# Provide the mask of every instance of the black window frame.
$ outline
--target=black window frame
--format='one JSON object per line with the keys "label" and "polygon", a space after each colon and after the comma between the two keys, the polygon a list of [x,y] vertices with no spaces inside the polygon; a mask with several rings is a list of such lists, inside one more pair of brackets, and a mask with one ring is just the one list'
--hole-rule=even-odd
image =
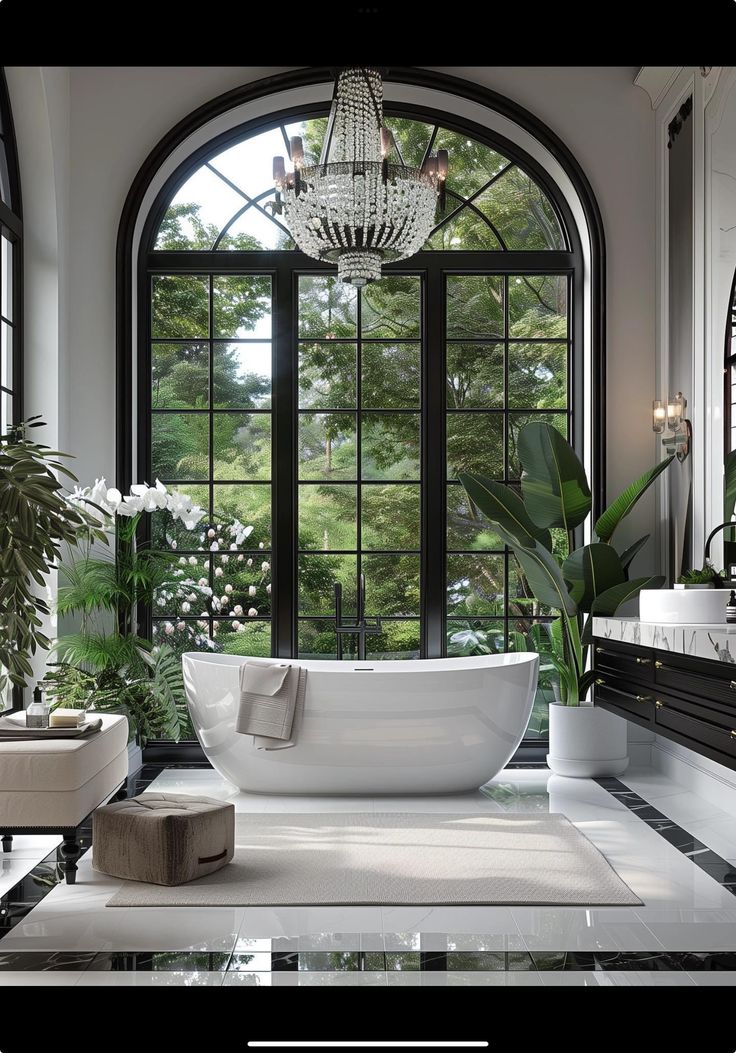
{"label": "black window frame", "polygon": [[[445,393],[444,280],[447,274],[569,274],[572,309],[569,318],[568,346],[583,351],[584,258],[576,223],[565,199],[545,169],[503,136],[446,112],[408,105],[386,105],[386,113],[429,121],[471,136],[495,149],[531,174],[556,208],[568,243],[568,250],[472,252],[461,250],[424,252],[386,268],[387,273],[423,273],[426,292],[423,326],[427,339],[422,407],[422,420],[443,420],[442,429],[423,427],[424,478],[422,544],[422,657],[438,657],[445,653],[446,638],[445,443]],[[274,655],[286,657],[296,654],[296,530],[295,425],[297,417],[295,374],[289,363],[296,355],[295,284],[299,273],[334,273],[333,267],[315,262],[297,250],[252,252],[225,251],[163,251],[152,248],[166,207],[178,189],[207,158],[237,141],[289,119],[325,115],[326,103],[277,111],[226,132],[197,149],[162,186],[143,226],[138,257],[137,303],[146,304],[151,273],[202,273],[272,274],[275,288],[274,332],[290,331],[292,347],[275,357],[273,405],[275,482],[273,552],[273,602]],[[118,318],[118,424],[119,430],[118,485],[125,490],[136,479],[149,478],[150,422],[150,347],[147,312],[139,309],[137,341],[133,340],[130,318]],[[566,412],[573,417],[573,444],[582,450],[584,420],[583,389],[586,382],[594,393],[593,421],[594,503],[596,513],[603,507],[605,491],[603,442],[605,393],[603,282],[605,261],[600,216],[586,179],[569,155],[562,160],[587,205],[594,249],[591,294],[593,316],[592,377],[583,377],[583,362],[569,373],[570,398]],[[135,199],[156,170],[144,166],[126,204],[118,244],[118,302],[132,307],[132,271],[124,275],[120,265],[132,262],[131,227]],[[134,404],[130,367],[134,342],[139,349],[137,390],[138,456],[134,479],[128,409]],[[548,140],[554,136],[530,115],[504,99],[504,110],[516,113],[521,124],[543,130]],[[434,86],[442,86],[455,78],[431,77]],[[398,79],[428,83],[412,74]],[[529,740],[529,744],[540,750],[544,740]],[[567,154],[562,144],[556,143],[556,154]]]}
{"label": "black window frame", "polygon": [[[16,138],[8,87],[4,68],[0,67],[0,147],[8,177],[9,193],[9,202],[0,200],[0,231],[13,245],[12,281],[13,315],[12,322],[3,316],[3,322],[12,326],[13,339],[12,362],[12,389],[3,387],[0,379],[0,393],[8,392],[12,396],[13,418],[10,422],[0,419],[2,429],[23,419],[23,230],[20,176]],[[0,256],[0,280],[2,280],[2,260]]]}
{"label": "black window frame", "polygon": [[[8,180],[9,201],[0,200],[0,232],[13,244],[12,263],[12,322],[0,314],[0,324],[9,326],[12,333],[12,389],[4,386],[0,377],[0,432],[7,431],[8,425],[20,422],[23,418],[23,232],[21,187],[16,136],[7,81],[4,68],[0,68],[0,164],[4,164]],[[23,704],[23,690],[15,687],[12,691],[10,711],[22,709]],[[6,392],[12,397],[12,421],[4,421],[2,413]],[[2,268],[2,256],[0,253],[0,283],[3,279]]]}

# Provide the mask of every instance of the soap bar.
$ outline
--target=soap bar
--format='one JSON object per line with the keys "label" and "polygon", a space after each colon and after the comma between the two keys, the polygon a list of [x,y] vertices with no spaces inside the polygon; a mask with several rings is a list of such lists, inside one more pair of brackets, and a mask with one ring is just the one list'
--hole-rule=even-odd
{"label": "soap bar", "polygon": [[77,727],[83,723],[86,718],[86,712],[83,710],[78,710],[66,708],[57,708],[50,713],[49,724],[50,727]]}

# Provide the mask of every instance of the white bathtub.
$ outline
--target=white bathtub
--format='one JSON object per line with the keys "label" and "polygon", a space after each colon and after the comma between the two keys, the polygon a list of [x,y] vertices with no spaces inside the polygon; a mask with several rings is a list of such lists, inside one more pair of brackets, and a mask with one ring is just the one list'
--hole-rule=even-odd
{"label": "white bathtub", "polygon": [[296,729],[297,743],[293,748],[272,751],[256,750],[252,737],[233,731],[239,698],[239,668],[246,658],[194,652],[183,654],[184,678],[194,730],[210,763],[225,778],[245,791],[281,794],[436,794],[471,790],[485,783],[504,767],[519,745],[530,717],[537,681],[538,655],[521,653],[466,658],[367,662],[299,661],[308,670],[303,718]]}

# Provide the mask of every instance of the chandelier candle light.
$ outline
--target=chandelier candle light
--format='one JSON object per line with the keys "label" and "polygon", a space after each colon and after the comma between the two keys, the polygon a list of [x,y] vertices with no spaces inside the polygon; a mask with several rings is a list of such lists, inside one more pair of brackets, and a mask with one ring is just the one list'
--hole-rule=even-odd
{"label": "chandelier candle light", "polygon": [[273,158],[273,175],[277,192],[273,211],[282,214],[299,248],[313,258],[337,263],[338,278],[359,287],[380,278],[382,263],[408,258],[421,249],[435,224],[436,201],[444,209],[445,185],[448,168],[448,151],[440,149],[434,156],[426,155],[420,169],[405,165],[390,130],[383,123],[383,85],[377,68],[349,68],[339,73],[320,160],[317,165],[306,165],[302,138],[294,135],[289,142],[293,172],[287,172],[283,156]]}

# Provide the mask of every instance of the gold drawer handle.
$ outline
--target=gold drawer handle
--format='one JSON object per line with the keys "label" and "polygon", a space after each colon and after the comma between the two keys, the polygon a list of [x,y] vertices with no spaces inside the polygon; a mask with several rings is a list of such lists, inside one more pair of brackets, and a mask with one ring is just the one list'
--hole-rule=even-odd
{"label": "gold drawer handle", "polygon": [[736,681],[732,681],[734,680],[730,681],[730,688],[734,690],[736,690]]}
{"label": "gold drawer handle", "polygon": [[637,702],[647,702],[651,701],[651,696],[646,696],[638,695],[636,696],[635,697]]}
{"label": "gold drawer handle", "polygon": [[736,730],[732,730],[730,733],[730,737],[733,739],[736,739]]}
{"label": "gold drawer handle", "polygon": [[665,704],[660,700],[656,698],[655,705],[657,709],[660,709],[665,708]]}
{"label": "gold drawer handle", "polygon": [[661,660],[656,660],[654,664],[655,665],[655,669],[660,669],[665,667],[663,662],[659,661]]}
{"label": "gold drawer handle", "polygon": [[595,679],[595,684],[598,686],[602,686],[606,683],[605,679],[599,677]]}

